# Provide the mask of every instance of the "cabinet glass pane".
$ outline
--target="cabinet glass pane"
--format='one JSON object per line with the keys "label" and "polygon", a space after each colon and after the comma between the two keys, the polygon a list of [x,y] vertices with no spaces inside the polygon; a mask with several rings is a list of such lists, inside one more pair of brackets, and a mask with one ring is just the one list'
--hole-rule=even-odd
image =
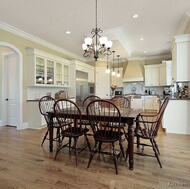
{"label": "cabinet glass pane", "polygon": [[54,84],[54,62],[49,60],[47,60],[47,84]]}
{"label": "cabinet glass pane", "polygon": [[58,85],[62,85],[62,81],[63,77],[62,79],[63,74],[62,63],[56,63],[56,82],[55,80],[57,86]]}
{"label": "cabinet glass pane", "polygon": [[68,65],[64,65],[64,75],[63,73],[64,77],[64,85],[69,85],[69,66]]}
{"label": "cabinet glass pane", "polygon": [[45,74],[45,62],[43,58],[36,57],[36,84],[44,84]]}

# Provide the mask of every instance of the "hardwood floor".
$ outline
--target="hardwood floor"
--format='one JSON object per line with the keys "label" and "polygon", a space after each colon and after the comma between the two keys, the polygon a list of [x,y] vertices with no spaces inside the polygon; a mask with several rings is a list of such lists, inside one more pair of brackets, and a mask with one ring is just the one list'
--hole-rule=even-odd
{"label": "hardwood floor", "polygon": [[[163,168],[161,169],[155,158],[138,156],[134,154],[134,170],[130,171],[128,168],[128,163],[125,163],[123,159],[119,159],[118,166],[119,175],[116,175],[113,160],[106,156],[95,156],[89,169],[87,166],[89,155],[88,149],[79,155],[79,165],[75,166],[75,158],[72,152],[69,156],[68,149],[64,149],[58,156],[56,161],[53,160],[56,151],[49,153],[48,142],[46,140],[43,147],[40,146],[45,130],[33,130],[29,129],[18,131],[12,127],[0,127],[0,189],[70,189],[74,188],[81,189],[148,189],[153,188],[157,189],[174,188],[179,189],[186,188],[190,188],[190,135],[166,134],[162,131],[159,132],[158,143],[161,154],[160,158],[162,163]],[[81,139],[81,144],[83,143],[83,139]],[[124,142],[126,147],[127,142]]]}

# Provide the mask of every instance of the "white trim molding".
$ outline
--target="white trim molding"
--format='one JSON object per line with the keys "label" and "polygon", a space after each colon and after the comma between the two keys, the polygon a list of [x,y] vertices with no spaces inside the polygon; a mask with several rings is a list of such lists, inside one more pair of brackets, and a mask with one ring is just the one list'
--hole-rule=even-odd
{"label": "white trim molding", "polygon": [[0,28],[4,30],[9,32],[26,39],[39,44],[56,51],[62,53],[66,56],[67,56],[69,60],[73,59],[77,59],[81,61],[86,62],[86,59],[79,56],[66,50],[59,47],[48,42],[34,36],[16,28],[1,21],[0,22]]}

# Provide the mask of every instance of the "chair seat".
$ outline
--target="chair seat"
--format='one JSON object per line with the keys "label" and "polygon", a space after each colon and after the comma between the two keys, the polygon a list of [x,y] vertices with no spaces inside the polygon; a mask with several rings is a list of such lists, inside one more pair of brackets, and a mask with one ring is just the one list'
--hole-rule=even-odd
{"label": "chair seat", "polygon": [[105,141],[110,142],[114,142],[120,139],[120,138],[123,134],[123,132],[117,133],[119,132],[110,131],[106,131],[98,130],[94,135],[95,138],[100,141],[107,142]]}
{"label": "chair seat", "polygon": [[62,135],[68,137],[72,136],[73,137],[78,137],[84,134],[84,130],[80,128],[71,127],[67,129],[66,128],[63,132],[62,130]]}

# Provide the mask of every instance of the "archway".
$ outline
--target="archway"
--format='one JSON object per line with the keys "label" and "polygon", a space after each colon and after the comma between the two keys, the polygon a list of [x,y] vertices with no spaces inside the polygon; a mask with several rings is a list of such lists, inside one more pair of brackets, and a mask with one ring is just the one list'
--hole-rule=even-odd
{"label": "archway", "polygon": [[[2,100],[1,98],[2,106],[2,125],[6,125],[7,123],[7,112],[5,111],[3,111],[7,109],[7,101],[5,100],[8,100],[6,90],[7,92],[7,84],[5,80],[7,72],[6,74],[5,70],[8,69],[6,66],[7,57],[16,57],[15,61],[16,61],[17,68],[18,74],[17,87],[15,98],[16,98],[16,107],[17,111],[16,116],[15,125],[18,130],[22,129],[22,117],[23,113],[22,108],[22,85],[22,80],[23,76],[22,72],[23,62],[23,56],[21,52],[14,46],[11,44],[4,42],[0,42],[0,46],[1,52],[0,50],[0,55],[2,58],[2,87],[1,85],[2,91]],[[2,50],[5,49],[6,49],[6,51]]]}

